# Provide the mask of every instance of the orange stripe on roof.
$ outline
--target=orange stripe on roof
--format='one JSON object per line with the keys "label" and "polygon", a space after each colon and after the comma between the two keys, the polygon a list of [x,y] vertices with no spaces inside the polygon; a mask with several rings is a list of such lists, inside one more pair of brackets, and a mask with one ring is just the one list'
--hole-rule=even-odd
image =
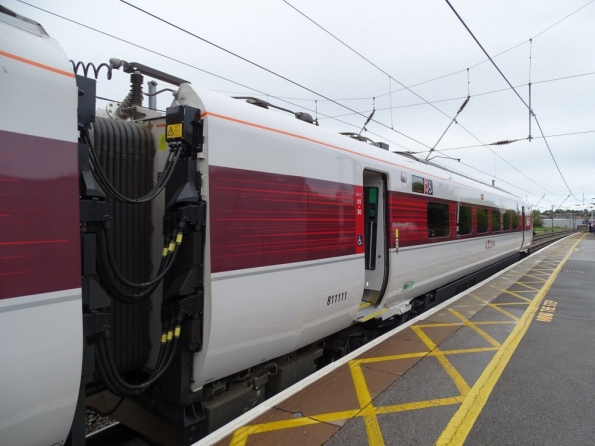
{"label": "orange stripe on roof", "polygon": [[377,161],[382,162],[404,168],[404,166],[371,156],[363,154],[359,152],[342,147],[327,143],[304,136],[269,127],[225,116],[210,112],[206,112],[202,114],[234,122],[258,128],[269,131],[304,140],[328,147],[371,159]]}
{"label": "orange stripe on roof", "polygon": [[74,78],[75,77],[74,73],[62,70],[31,60],[0,50],[0,55],[37,67],[43,69],[59,74],[70,77]]}
{"label": "orange stripe on roof", "polygon": [[523,201],[520,198],[503,196],[488,190],[480,189],[467,184],[457,182],[445,177],[441,177],[437,175],[421,171],[408,166],[392,162],[379,158],[364,154],[360,152],[320,141],[301,135],[249,122],[210,112],[203,112],[200,117],[211,116],[230,121],[280,134],[300,139],[331,148],[373,160],[405,169],[425,175],[430,175],[446,182],[456,184],[482,192],[487,192],[496,196],[514,201]]}

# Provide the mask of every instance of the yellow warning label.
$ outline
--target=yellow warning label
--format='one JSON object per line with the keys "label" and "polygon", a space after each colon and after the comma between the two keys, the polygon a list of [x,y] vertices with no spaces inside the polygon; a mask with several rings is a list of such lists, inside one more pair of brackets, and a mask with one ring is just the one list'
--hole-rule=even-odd
{"label": "yellow warning label", "polygon": [[398,239],[399,237],[399,230],[397,229],[395,229],[395,238]]}
{"label": "yellow warning label", "polygon": [[182,124],[181,123],[177,124],[168,125],[166,134],[168,139],[173,138],[181,138],[182,136]]}
{"label": "yellow warning label", "polygon": [[165,133],[161,133],[159,136],[158,149],[161,151],[163,151],[167,149],[168,147],[165,136]]}

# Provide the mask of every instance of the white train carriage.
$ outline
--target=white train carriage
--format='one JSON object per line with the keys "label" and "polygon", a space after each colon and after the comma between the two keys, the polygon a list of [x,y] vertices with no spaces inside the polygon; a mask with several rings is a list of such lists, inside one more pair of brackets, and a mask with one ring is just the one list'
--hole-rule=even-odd
{"label": "white train carriage", "polygon": [[198,165],[205,180],[203,194],[209,211],[206,252],[207,270],[205,311],[208,316],[204,334],[204,348],[194,365],[196,387],[312,343],[358,321],[391,317],[409,311],[412,299],[526,249],[531,242],[530,208],[520,198],[445,170],[331,132],[301,120],[185,84],[180,87],[177,103],[200,108],[205,124],[205,157]]}
{"label": "white train carriage", "polygon": [[75,409],[80,383],[83,338],[81,310],[80,257],[78,211],[77,129],[71,125],[76,119],[77,89],[68,59],[58,44],[37,24],[0,11],[0,209],[0,438],[0,444],[13,445],[58,444],[68,435]]}

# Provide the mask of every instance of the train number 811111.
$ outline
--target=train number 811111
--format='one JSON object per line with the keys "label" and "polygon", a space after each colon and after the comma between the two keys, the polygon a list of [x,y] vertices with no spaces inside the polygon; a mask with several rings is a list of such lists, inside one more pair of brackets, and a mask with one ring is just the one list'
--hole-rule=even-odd
{"label": "train number 811111", "polygon": [[327,297],[327,305],[329,305],[346,300],[347,296],[347,292],[344,292],[336,294]]}

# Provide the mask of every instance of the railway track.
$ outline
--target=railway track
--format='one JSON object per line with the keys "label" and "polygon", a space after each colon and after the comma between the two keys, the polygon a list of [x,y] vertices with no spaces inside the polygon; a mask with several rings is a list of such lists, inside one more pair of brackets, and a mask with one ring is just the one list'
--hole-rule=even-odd
{"label": "railway track", "polygon": [[533,242],[530,248],[531,252],[535,252],[546,247],[547,246],[552,243],[563,238],[580,231],[576,230],[569,230],[567,231],[555,232],[536,235],[533,238]]}

